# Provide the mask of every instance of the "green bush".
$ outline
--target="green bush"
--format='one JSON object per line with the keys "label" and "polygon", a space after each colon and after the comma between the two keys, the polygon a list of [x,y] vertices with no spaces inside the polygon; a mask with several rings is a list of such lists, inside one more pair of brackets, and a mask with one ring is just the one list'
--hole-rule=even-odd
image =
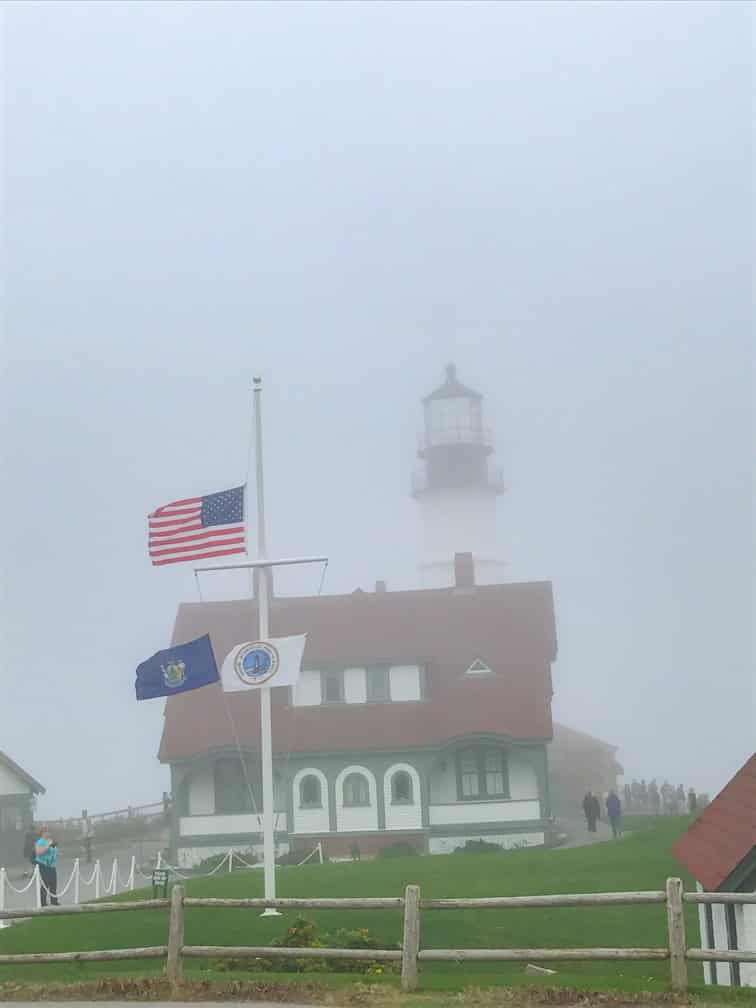
{"label": "green bush", "polygon": [[[270,972],[339,972],[360,973],[368,975],[378,975],[395,966],[394,962],[386,965],[369,958],[356,960],[280,958],[276,957],[250,960],[228,959],[216,961],[216,968],[229,971],[240,970],[246,971],[255,970]],[[283,935],[273,940],[270,945],[279,948],[335,948],[364,949],[367,953],[381,947],[377,939],[372,936],[367,928],[359,929],[340,929],[333,933],[320,935],[316,924],[301,917],[297,917]]]}
{"label": "green bush", "polygon": [[473,854],[501,852],[504,849],[498,844],[493,843],[480,839],[482,840],[468,840],[463,847],[456,848],[454,854]]}

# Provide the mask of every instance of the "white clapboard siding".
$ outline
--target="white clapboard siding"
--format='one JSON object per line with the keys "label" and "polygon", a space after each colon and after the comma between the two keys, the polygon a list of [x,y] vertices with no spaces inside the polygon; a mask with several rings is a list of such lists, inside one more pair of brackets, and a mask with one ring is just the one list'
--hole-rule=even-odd
{"label": "white clapboard siding", "polygon": [[459,825],[500,822],[514,822],[534,820],[540,818],[540,803],[536,800],[529,801],[492,801],[474,802],[468,801],[442,805],[431,805],[429,811],[429,825]]}
{"label": "white clapboard siding", "polygon": [[[328,784],[325,774],[317,768],[304,768],[297,772],[293,780],[293,833],[300,834],[322,833],[330,831],[329,803]],[[300,806],[300,786],[302,779],[308,776],[314,776],[320,781],[321,801],[323,805],[319,808]]]}
{"label": "white clapboard siding", "polygon": [[[371,771],[361,765],[352,765],[343,769],[336,779],[335,790],[337,830],[341,832],[376,831],[378,827],[377,804],[377,792],[375,778]],[[344,793],[343,784],[346,777],[352,773],[360,773],[367,777],[369,789],[369,805],[352,807],[344,805]]]}
{"label": "white clapboard siding", "polygon": [[[384,776],[384,789],[386,824],[386,830],[403,830],[418,829],[422,827],[422,819],[420,778],[416,769],[409,764],[399,763],[389,768]],[[408,772],[412,781],[412,804],[393,804],[392,799],[392,779],[394,774],[401,771]]]}

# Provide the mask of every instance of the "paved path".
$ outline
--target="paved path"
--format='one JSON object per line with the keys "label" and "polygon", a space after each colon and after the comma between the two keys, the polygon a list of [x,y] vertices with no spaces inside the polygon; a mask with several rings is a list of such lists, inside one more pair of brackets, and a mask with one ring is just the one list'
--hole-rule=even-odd
{"label": "paved path", "polygon": [[585,819],[575,820],[560,819],[557,824],[558,830],[567,835],[567,840],[559,849],[588,845],[612,839],[612,832],[610,826],[606,823],[601,821],[597,822],[597,829],[595,833],[589,833]]}
{"label": "paved path", "polygon": [[[135,880],[136,887],[145,886],[147,882],[138,872],[139,868],[154,861],[159,850],[166,846],[166,837],[159,835],[148,840],[125,841],[93,849],[93,859],[99,859],[101,870],[101,895],[105,895],[105,888],[109,885],[114,862],[117,858],[119,880],[118,891],[122,891],[130,870],[132,856],[136,858],[137,873]],[[22,893],[14,891],[29,886],[31,866],[27,864],[7,869],[7,882],[5,896],[6,909],[27,909],[36,906],[35,886],[31,886]],[[93,874],[94,864],[88,865],[81,856],[80,863],[80,901],[95,899],[95,883],[84,884]],[[58,885],[61,892],[71,878],[75,857],[79,856],[79,851],[72,852],[73,856],[68,857],[62,849],[58,865]],[[59,901],[63,904],[74,903],[72,883]]]}

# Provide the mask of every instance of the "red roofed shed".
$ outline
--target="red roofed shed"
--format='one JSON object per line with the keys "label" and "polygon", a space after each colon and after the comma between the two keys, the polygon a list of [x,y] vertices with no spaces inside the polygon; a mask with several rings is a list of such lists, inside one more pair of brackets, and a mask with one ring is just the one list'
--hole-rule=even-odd
{"label": "red roofed shed", "polygon": [[[690,872],[705,891],[756,892],[756,752],[699,816],[673,849],[674,855]],[[701,940],[703,948],[723,948],[756,950],[756,905],[742,906],[707,905],[700,907]],[[713,983],[756,986],[756,964],[713,964],[707,972],[707,980]]]}

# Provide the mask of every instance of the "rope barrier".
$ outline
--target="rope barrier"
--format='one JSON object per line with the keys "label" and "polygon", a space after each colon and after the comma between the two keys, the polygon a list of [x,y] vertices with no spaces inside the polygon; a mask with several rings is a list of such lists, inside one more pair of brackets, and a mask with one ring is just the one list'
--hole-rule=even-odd
{"label": "rope barrier", "polygon": [[[62,899],[73,885],[73,904],[79,904],[81,887],[95,887],[95,899],[99,898],[103,891],[105,895],[114,895],[121,891],[134,889],[137,875],[151,883],[153,873],[147,874],[136,863],[136,858],[132,855],[128,874],[125,881],[121,881],[118,859],[114,857],[108,880],[103,887],[102,869],[99,859],[95,861],[91,875],[87,879],[82,876],[79,858],[74,860],[72,871],[64,887],[54,894],[44,882],[37,864],[27,884],[19,888],[9,881],[6,868],[0,866],[0,911],[6,908],[6,890],[22,896],[36,886],[36,904],[38,908],[42,905],[42,892],[51,899]],[[261,868],[261,863],[249,863],[232,847],[214,868],[208,872],[186,874],[177,867],[164,862],[159,851],[155,867],[168,869],[176,878],[183,880],[200,877],[209,878],[224,870],[231,872],[235,862],[248,869]],[[303,865],[317,855],[323,864],[322,844],[318,843],[295,867]]]}
{"label": "rope barrier", "polygon": [[[8,879],[6,874],[3,875],[5,885],[8,889],[17,894],[23,894],[29,890],[35,883],[38,872],[38,869],[35,865],[35,869],[30,878],[28,883],[20,889],[15,887]],[[5,869],[1,870],[5,873]]]}

